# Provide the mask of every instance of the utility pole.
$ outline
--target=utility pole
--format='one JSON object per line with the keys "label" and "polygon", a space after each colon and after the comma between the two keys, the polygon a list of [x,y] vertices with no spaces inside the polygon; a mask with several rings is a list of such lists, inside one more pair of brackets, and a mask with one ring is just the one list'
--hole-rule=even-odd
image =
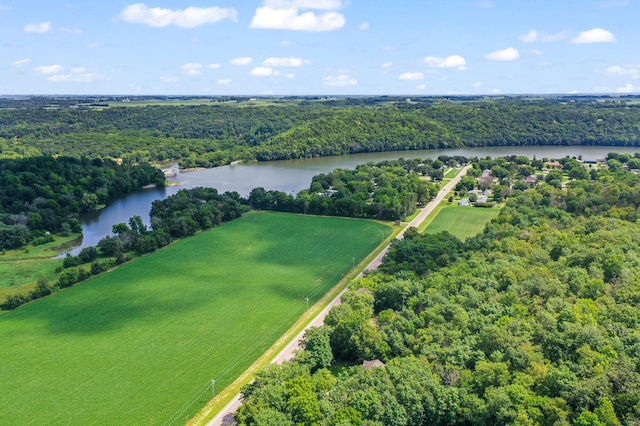
{"label": "utility pole", "polygon": [[211,379],[212,385],[212,390],[213,398],[215,398],[215,380],[213,379]]}
{"label": "utility pole", "polygon": [[306,302],[306,309],[308,312],[309,297],[307,297],[305,298]]}

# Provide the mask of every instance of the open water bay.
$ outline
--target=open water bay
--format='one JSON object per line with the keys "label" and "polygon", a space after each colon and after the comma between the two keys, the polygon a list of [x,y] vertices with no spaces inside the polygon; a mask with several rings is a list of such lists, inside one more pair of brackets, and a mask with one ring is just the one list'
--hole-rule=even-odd
{"label": "open water bay", "polygon": [[440,155],[474,157],[522,155],[532,158],[557,158],[582,156],[583,160],[593,160],[603,158],[610,152],[626,152],[632,154],[640,151],[640,147],[584,146],[521,146],[517,147],[494,147],[401,151],[356,154],[340,156],[265,162],[232,165],[184,173],[179,172],[177,176],[169,179],[180,184],[163,188],[153,188],[136,191],[119,198],[102,210],[81,216],[83,231],[82,243],[71,251],[75,255],[84,247],[96,245],[100,239],[110,234],[113,224],[128,222],[129,218],[135,215],[140,215],[148,226],[149,222],[149,211],[154,200],[166,198],[180,190],[201,186],[217,188],[220,193],[227,191],[236,191],[246,197],[253,188],[262,187],[268,190],[278,190],[294,194],[308,187],[313,176],[340,168],[348,169],[367,162],[376,162],[401,158],[436,158]]}

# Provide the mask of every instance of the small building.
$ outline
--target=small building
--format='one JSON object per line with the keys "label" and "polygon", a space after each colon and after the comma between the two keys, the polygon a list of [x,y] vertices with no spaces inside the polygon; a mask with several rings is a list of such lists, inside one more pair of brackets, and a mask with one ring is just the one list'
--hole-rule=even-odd
{"label": "small building", "polygon": [[396,219],[394,223],[395,223],[395,226],[399,226],[401,224],[401,220],[400,219]]}
{"label": "small building", "polygon": [[364,360],[362,366],[363,369],[368,369],[370,370],[375,367],[381,367],[383,368],[387,365],[381,361],[377,359],[373,360],[369,360],[371,361]]}
{"label": "small building", "polygon": [[486,203],[488,201],[488,197],[485,195],[481,195],[477,197],[477,202],[482,203]]}
{"label": "small building", "polygon": [[459,206],[470,206],[470,200],[467,198],[462,198],[464,199],[460,199],[458,203]]}

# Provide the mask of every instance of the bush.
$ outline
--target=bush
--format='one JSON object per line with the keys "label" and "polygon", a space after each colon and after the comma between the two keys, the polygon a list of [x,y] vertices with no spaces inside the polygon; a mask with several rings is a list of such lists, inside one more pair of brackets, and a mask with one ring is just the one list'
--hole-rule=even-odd
{"label": "bush", "polygon": [[46,236],[39,237],[33,240],[31,244],[35,247],[41,245],[55,241],[55,238],[51,235],[44,235]]}
{"label": "bush", "polygon": [[28,302],[28,300],[25,296],[21,295],[9,295],[4,302],[0,304],[0,309],[7,310],[11,310],[16,308]]}
{"label": "bush", "polygon": [[82,249],[78,256],[82,262],[83,263],[88,263],[93,261],[97,259],[98,255],[97,249],[95,247],[91,246]]}

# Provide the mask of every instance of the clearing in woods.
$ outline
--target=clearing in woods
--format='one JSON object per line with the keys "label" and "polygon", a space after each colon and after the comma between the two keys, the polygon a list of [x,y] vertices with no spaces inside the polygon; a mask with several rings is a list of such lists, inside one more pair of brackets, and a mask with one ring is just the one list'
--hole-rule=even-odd
{"label": "clearing in woods", "polygon": [[498,215],[501,210],[497,207],[490,208],[464,207],[449,205],[445,200],[444,205],[430,223],[426,227],[424,232],[433,233],[437,233],[443,231],[447,231],[463,241],[467,238],[476,235],[483,230],[486,223]]}

